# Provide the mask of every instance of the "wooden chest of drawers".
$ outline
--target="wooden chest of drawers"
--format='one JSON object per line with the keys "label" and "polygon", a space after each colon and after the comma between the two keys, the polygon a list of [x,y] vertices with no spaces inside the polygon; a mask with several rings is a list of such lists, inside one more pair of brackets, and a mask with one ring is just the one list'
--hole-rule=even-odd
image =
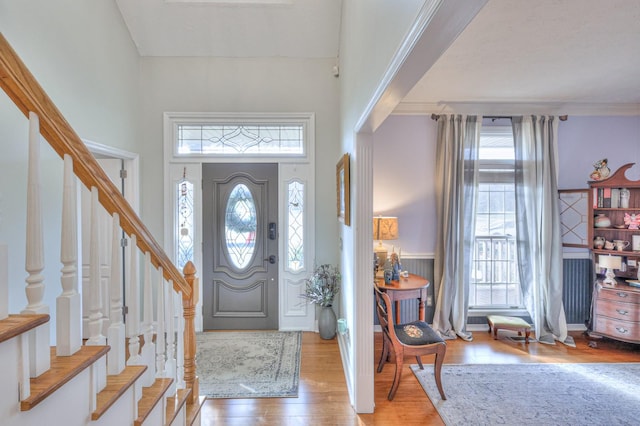
{"label": "wooden chest of drawers", "polygon": [[594,316],[592,333],[632,343],[640,343],[640,289],[623,284],[619,284],[614,287],[602,287],[598,282],[596,291],[594,293]]}

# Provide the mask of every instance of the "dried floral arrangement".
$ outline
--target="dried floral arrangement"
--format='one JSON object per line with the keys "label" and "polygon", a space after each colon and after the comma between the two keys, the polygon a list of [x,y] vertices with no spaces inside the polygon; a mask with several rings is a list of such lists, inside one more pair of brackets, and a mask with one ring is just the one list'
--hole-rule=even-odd
{"label": "dried floral arrangement", "polygon": [[305,293],[300,296],[312,303],[317,304],[323,307],[331,306],[336,295],[340,292],[341,280],[341,275],[338,268],[329,264],[322,264],[316,268],[310,278],[306,279]]}

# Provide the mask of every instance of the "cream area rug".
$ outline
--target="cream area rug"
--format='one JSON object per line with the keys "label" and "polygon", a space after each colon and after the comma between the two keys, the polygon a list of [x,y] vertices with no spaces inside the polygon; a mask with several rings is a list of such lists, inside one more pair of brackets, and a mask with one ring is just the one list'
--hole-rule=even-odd
{"label": "cream area rug", "polygon": [[238,332],[205,332],[196,334],[197,351],[196,356],[197,374],[199,378],[200,394],[212,398],[254,398],[277,397],[297,397],[300,366],[301,332],[256,331]]}
{"label": "cream area rug", "polygon": [[640,363],[598,364],[497,364],[443,365],[442,370],[442,381],[447,400],[443,401],[438,393],[433,375],[433,368],[426,365],[423,371],[416,365],[410,366],[423,388],[447,425],[589,425],[640,425]]}

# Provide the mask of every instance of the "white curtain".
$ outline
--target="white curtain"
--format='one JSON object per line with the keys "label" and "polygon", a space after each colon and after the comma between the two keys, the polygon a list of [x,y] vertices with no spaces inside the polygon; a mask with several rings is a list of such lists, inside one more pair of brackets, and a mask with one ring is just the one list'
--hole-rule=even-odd
{"label": "white curtain", "polygon": [[434,263],[434,289],[437,299],[433,323],[433,328],[445,338],[454,339],[458,336],[466,340],[472,340],[472,334],[466,331],[470,270],[470,261],[472,252],[475,220],[475,194],[477,187],[477,162],[481,116],[441,115],[438,119],[438,126],[436,156],[436,199],[437,225],[436,255]]}
{"label": "white curtain", "polygon": [[573,339],[567,335],[567,327],[562,298],[563,289],[562,250],[557,187],[557,118],[549,116],[512,117],[515,148],[515,158],[516,226],[520,279],[525,305],[533,321],[537,338],[541,343],[554,344],[557,339],[569,345],[574,345]]}

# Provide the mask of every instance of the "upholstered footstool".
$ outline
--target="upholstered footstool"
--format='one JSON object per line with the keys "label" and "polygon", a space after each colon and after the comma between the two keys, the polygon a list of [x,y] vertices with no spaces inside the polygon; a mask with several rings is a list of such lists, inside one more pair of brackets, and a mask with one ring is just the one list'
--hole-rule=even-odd
{"label": "upholstered footstool", "polygon": [[524,332],[525,336],[525,343],[529,344],[529,339],[532,326],[521,318],[516,317],[493,315],[488,315],[487,320],[489,327],[489,332],[490,334],[493,328],[493,335],[494,339],[497,339],[497,333],[499,329],[503,329],[517,331],[520,337]]}

